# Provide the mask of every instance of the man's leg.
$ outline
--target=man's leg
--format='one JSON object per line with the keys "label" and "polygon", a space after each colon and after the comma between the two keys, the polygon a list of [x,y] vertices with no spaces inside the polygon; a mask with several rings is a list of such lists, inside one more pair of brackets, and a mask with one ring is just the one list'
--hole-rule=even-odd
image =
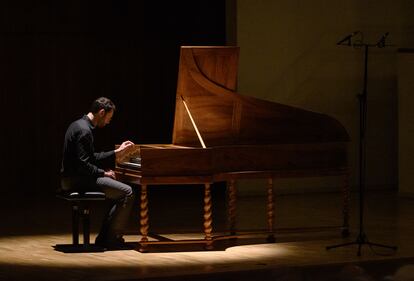
{"label": "man's leg", "polygon": [[104,220],[102,228],[97,238],[97,243],[114,242],[121,237],[125,229],[128,220],[130,216],[132,207],[134,202],[134,198],[132,188],[128,185],[108,177],[99,177],[96,181],[97,186],[104,192],[107,198],[115,201],[115,204],[110,209]]}

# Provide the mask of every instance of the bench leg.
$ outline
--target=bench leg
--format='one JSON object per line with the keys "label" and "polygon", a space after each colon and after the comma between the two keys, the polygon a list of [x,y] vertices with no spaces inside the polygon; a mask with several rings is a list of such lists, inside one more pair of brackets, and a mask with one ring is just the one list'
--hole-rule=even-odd
{"label": "bench leg", "polygon": [[89,208],[87,207],[86,206],[83,210],[82,214],[83,226],[83,242],[85,247],[89,246],[90,242],[90,225]]}
{"label": "bench leg", "polygon": [[72,241],[73,245],[79,245],[79,205],[75,203],[73,203],[72,208]]}

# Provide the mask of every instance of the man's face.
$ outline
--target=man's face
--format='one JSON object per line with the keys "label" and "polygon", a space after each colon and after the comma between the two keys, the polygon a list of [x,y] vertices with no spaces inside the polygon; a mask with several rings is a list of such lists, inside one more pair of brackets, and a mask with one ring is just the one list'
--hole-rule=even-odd
{"label": "man's face", "polygon": [[105,126],[111,122],[112,117],[114,113],[114,111],[112,110],[106,113],[104,109],[101,109],[98,113],[97,127],[101,128]]}

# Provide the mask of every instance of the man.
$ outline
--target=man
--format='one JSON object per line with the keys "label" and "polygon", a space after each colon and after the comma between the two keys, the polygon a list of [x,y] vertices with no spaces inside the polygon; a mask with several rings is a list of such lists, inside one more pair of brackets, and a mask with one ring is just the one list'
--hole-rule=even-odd
{"label": "man", "polygon": [[100,191],[104,192],[107,198],[116,201],[110,209],[104,220],[102,227],[95,241],[97,245],[107,248],[113,248],[122,247],[124,242],[122,236],[127,221],[130,214],[133,203],[133,192],[130,186],[115,180],[115,171],[102,169],[98,166],[100,161],[111,158],[115,161],[115,155],[122,153],[127,153],[133,146],[132,141],[125,141],[117,149],[106,152],[95,153],[93,133],[94,128],[101,128],[110,123],[115,110],[115,106],[111,100],[104,97],[100,97],[94,101],[88,114],[70,124],[66,132],[64,142],[62,166],[61,170],[62,180],[62,190],[67,191]]}

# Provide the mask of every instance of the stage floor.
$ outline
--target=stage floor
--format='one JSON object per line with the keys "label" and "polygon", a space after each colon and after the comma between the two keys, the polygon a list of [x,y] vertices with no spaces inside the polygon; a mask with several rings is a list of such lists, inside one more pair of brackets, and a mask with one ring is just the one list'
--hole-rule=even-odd
{"label": "stage floor", "polygon": [[[360,265],[372,276],[378,279],[391,274],[402,264],[414,263],[414,208],[413,199],[399,198],[394,191],[373,191],[367,193],[364,224],[369,241],[379,243],[399,246],[397,252],[382,248],[362,246],[362,256],[357,257],[357,245],[326,250],[326,246],[354,240],[358,233],[358,203],[356,194],[351,195],[351,236],[342,240],[339,230],[323,227],[340,224],[340,194],[332,193],[276,196],[276,226],[282,231],[276,235],[277,243],[265,243],[265,238],[241,239],[231,242],[221,241],[215,250],[205,252],[199,244],[154,246],[149,253],[141,253],[134,250],[117,250],[89,253],[65,253],[55,250],[53,245],[70,243],[70,206],[53,198],[33,198],[24,200],[24,207],[11,203],[2,205],[8,210],[4,219],[0,239],[0,280],[73,280],[251,280],[332,280],[346,265]],[[191,197],[161,195],[164,199],[156,199],[157,195],[153,200],[151,220],[154,231],[165,234],[170,232],[170,238],[199,238],[200,234],[194,231],[201,228],[201,220],[195,218],[202,213],[198,202]],[[243,197],[238,202],[238,229],[265,228],[265,197]],[[221,232],[225,227],[225,205],[219,194],[215,201],[216,207],[213,227]],[[131,219],[127,240],[132,246],[140,239],[136,233],[135,220]],[[103,212],[97,206],[92,227],[92,241],[96,235]],[[168,204],[173,199],[174,203]]]}

